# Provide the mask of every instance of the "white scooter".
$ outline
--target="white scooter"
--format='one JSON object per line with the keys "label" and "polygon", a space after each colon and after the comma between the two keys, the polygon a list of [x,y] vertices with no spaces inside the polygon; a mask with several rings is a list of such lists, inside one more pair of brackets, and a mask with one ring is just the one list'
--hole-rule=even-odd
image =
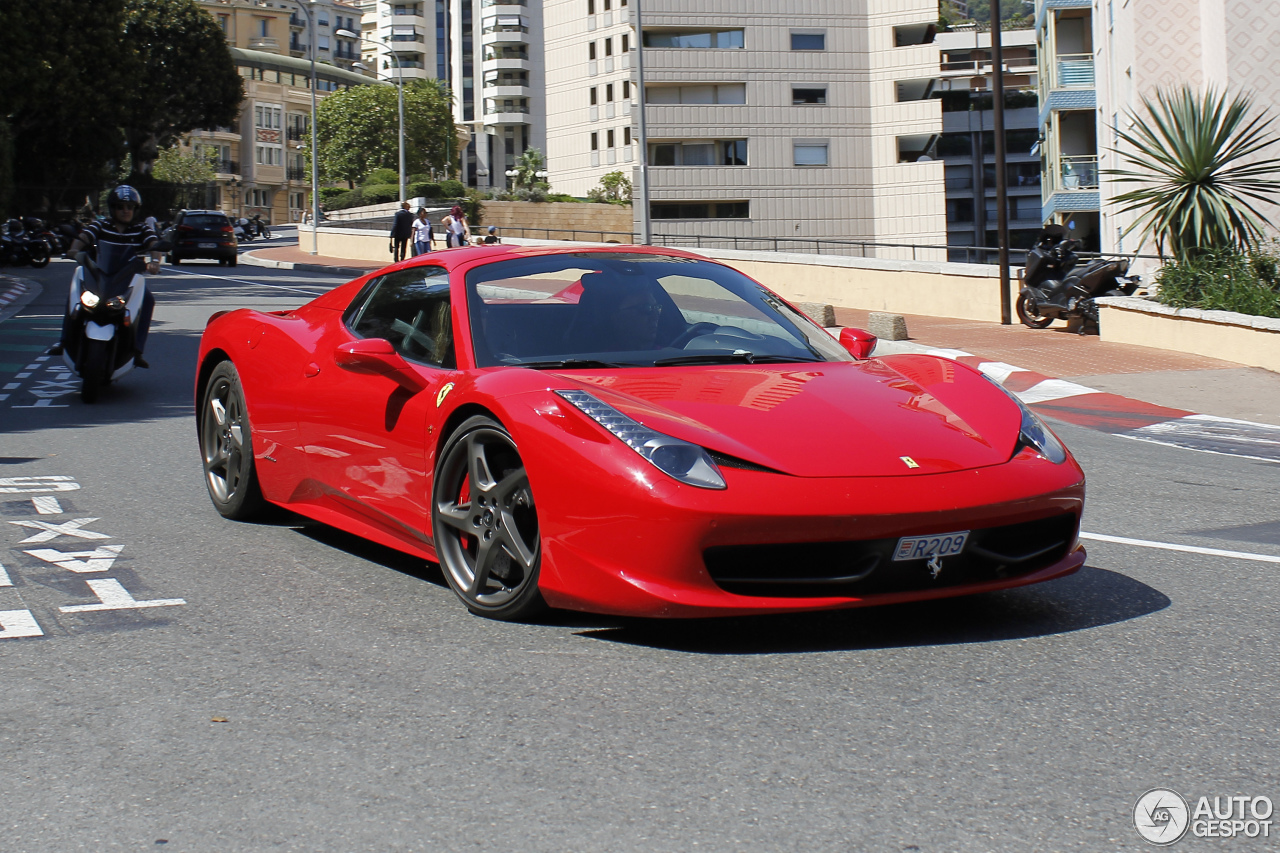
{"label": "white scooter", "polygon": [[137,255],[110,274],[113,265],[110,258],[101,258],[101,266],[84,251],[75,256],[78,265],[72,279],[69,298],[70,324],[63,345],[63,360],[81,379],[81,398],[86,403],[95,403],[103,386],[122,377],[135,367],[136,324],[142,313],[146,297],[145,258]]}

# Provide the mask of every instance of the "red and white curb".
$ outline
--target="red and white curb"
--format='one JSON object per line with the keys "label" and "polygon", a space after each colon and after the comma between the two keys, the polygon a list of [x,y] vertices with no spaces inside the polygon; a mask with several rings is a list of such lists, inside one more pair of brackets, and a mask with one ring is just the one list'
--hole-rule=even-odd
{"label": "red and white curb", "polygon": [[1109,393],[1000,362],[988,360],[961,350],[898,343],[891,344],[893,352],[911,352],[942,356],[975,368],[998,382],[1040,413],[1061,421],[1130,439],[1201,452],[1214,453],[1270,462],[1280,462],[1280,426],[1219,417],[1156,405]]}
{"label": "red and white curb", "polygon": [[0,293],[0,313],[30,292],[28,286],[21,282],[10,279],[0,278],[0,288],[4,288]]}

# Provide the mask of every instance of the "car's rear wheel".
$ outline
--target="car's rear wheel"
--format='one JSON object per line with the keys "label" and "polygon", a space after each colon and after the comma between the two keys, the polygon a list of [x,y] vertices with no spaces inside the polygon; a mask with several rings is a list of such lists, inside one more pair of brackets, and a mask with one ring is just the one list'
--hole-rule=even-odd
{"label": "car's rear wheel", "polygon": [[464,422],[445,443],[436,471],[432,505],[432,533],[437,554],[449,585],[473,613],[500,620],[528,619],[546,607],[537,587],[541,559],[539,523],[527,473],[512,437],[497,421],[477,415]]}
{"label": "car's rear wheel", "polygon": [[224,361],[215,368],[205,385],[201,398],[199,430],[206,483],[212,501],[221,515],[233,519],[247,519],[259,514],[266,505],[257,479],[252,448],[252,436],[245,399],[237,371],[232,362]]}

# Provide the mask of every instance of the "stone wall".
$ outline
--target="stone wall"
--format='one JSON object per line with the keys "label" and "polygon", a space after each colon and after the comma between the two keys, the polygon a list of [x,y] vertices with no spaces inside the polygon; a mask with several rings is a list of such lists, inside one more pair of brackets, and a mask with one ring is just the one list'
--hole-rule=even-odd
{"label": "stone wall", "polygon": [[588,203],[544,203],[511,201],[482,201],[482,227],[496,226],[501,233],[538,239],[569,239],[627,243],[634,242],[632,206]]}

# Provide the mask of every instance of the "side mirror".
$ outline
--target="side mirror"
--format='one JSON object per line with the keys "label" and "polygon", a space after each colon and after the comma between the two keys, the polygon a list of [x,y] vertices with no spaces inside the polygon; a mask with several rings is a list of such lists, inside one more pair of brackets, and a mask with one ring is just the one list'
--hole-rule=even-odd
{"label": "side mirror", "polygon": [[426,384],[422,379],[394,348],[389,341],[381,338],[370,338],[341,344],[336,350],[334,357],[336,364],[343,369],[357,373],[387,377],[413,393],[418,393],[426,388]]}
{"label": "side mirror", "polygon": [[864,360],[870,357],[877,343],[877,337],[869,332],[858,328],[846,327],[840,331],[839,343],[852,355],[859,360]]}

